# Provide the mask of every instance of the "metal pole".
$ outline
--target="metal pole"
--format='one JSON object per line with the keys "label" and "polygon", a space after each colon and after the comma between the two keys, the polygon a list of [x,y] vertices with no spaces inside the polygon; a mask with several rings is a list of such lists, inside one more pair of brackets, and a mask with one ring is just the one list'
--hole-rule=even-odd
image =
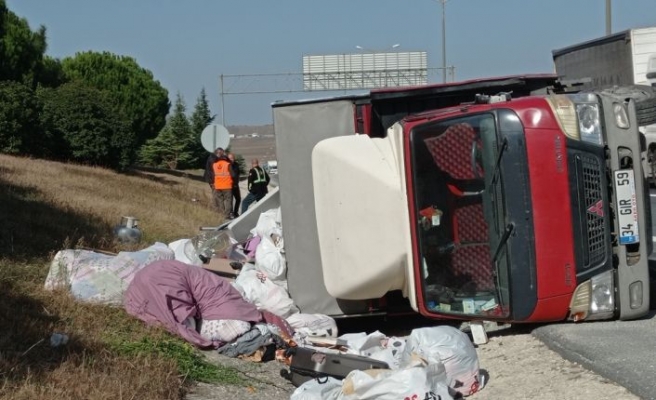
{"label": "metal pole", "polygon": [[225,108],[224,87],[224,77],[222,73],[220,76],[220,85],[221,89],[220,93],[221,101],[221,111],[222,125],[225,126]]}
{"label": "metal pole", "polygon": [[[445,34],[446,36],[445,19],[445,5],[447,0],[440,0],[442,5],[442,65],[443,79],[443,83],[446,83],[447,79],[446,58],[446,41]],[[609,1],[611,0],[606,0]]]}
{"label": "metal pole", "polygon": [[611,0],[606,0],[606,35],[610,35],[611,33]]}

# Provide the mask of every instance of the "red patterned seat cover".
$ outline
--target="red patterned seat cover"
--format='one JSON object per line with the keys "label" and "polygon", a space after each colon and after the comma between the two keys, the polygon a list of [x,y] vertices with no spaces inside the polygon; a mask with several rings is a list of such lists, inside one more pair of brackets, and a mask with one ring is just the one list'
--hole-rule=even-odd
{"label": "red patterned seat cover", "polygon": [[462,205],[456,205],[453,211],[454,216],[453,220],[454,238],[457,243],[488,243],[488,229],[487,224],[484,218],[482,205],[479,201],[478,203]]}
{"label": "red patterned seat cover", "polygon": [[484,244],[478,245],[467,245],[456,248],[452,255],[451,261],[453,274],[457,277],[463,278],[476,284],[476,290],[480,291],[485,290],[494,290],[494,285],[493,270],[491,261],[489,245]]}
{"label": "red patterned seat cover", "polygon": [[464,123],[451,125],[442,135],[426,139],[425,143],[434,160],[435,164],[444,172],[451,176],[452,179],[459,180],[472,180],[477,178],[471,168],[471,156],[472,144],[476,138],[476,134],[471,125]]}

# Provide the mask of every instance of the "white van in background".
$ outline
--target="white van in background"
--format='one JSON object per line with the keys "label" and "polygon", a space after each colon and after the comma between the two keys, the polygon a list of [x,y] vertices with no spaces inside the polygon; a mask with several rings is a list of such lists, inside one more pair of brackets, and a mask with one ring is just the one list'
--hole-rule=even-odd
{"label": "white van in background", "polygon": [[274,161],[267,161],[264,166],[264,168],[269,174],[274,175],[278,173],[277,166],[277,160],[272,160]]}

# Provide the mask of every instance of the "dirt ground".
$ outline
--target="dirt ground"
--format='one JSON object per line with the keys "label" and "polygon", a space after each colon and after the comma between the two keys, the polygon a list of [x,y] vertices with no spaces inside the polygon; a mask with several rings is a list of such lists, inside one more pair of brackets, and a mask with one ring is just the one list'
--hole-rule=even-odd
{"label": "dirt ground", "polygon": [[610,400],[639,399],[624,388],[574,363],[565,360],[528,332],[519,332],[511,327],[509,330],[492,336],[489,343],[479,346],[477,350],[481,369],[485,370],[489,378],[485,388],[470,398],[476,400],[507,399],[545,399]]}
{"label": "dirt ground", "polygon": [[[489,334],[490,342],[477,347],[481,371],[486,377],[485,387],[479,392],[467,398],[474,400],[527,399],[546,400],[619,400],[640,399],[624,388],[574,363],[565,360],[556,353],[552,351],[525,329],[513,327]],[[200,385],[186,399],[191,400],[207,400],[215,398],[256,399],[279,400],[288,399],[295,388],[280,376],[280,369],[285,366],[275,361],[261,364],[226,358],[209,351],[208,356],[211,360],[232,366],[242,371],[252,385],[247,387]]]}

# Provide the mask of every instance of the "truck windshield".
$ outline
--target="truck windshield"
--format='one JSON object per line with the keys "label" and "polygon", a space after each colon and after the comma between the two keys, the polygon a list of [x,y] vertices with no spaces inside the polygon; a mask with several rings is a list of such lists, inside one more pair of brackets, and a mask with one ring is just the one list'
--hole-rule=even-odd
{"label": "truck windshield", "polygon": [[414,127],[411,133],[411,146],[413,165],[413,187],[415,200],[417,243],[421,266],[425,305],[428,310],[442,314],[488,315],[492,317],[505,317],[509,314],[507,254],[504,250],[511,227],[505,226],[499,162],[505,148],[504,142],[498,142],[494,114],[481,114],[468,117],[428,123]]}

